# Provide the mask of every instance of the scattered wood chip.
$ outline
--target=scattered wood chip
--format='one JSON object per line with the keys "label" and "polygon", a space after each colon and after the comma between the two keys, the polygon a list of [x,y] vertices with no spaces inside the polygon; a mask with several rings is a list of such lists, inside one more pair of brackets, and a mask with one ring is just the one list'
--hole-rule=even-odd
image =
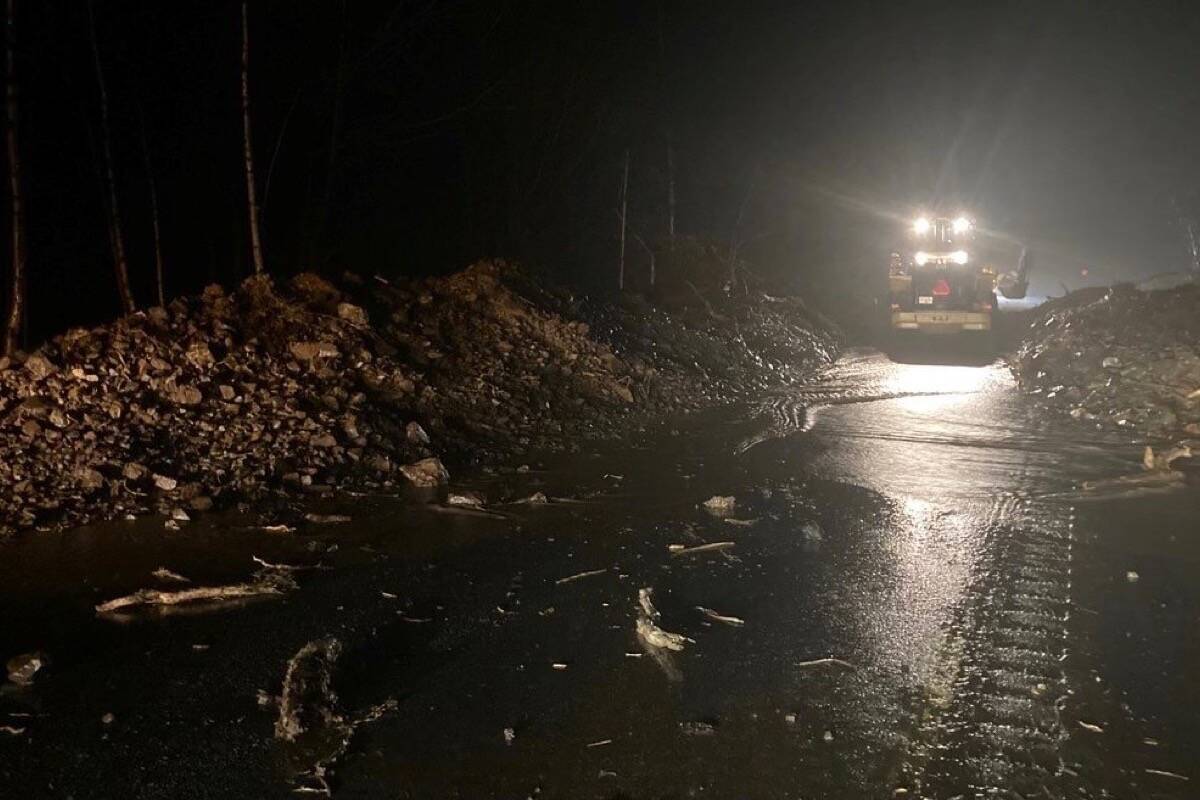
{"label": "scattered wood chip", "polygon": [[699,554],[711,552],[717,552],[732,549],[736,543],[732,541],[721,541],[694,546],[687,546],[680,544],[672,544],[668,546],[669,552],[675,556]]}
{"label": "scattered wood chip", "polygon": [[1092,733],[1100,734],[1104,733],[1104,729],[1102,726],[1087,722],[1082,720],[1078,720],[1077,723],[1081,728]]}
{"label": "scattered wood chip", "polygon": [[757,518],[752,519],[725,518],[723,521],[727,524],[739,527],[750,527],[756,524],[758,520]]}
{"label": "scattered wood chip", "polygon": [[849,669],[856,669],[855,665],[847,661],[838,658],[828,657],[799,662],[795,665],[801,668],[817,666],[834,665]]}
{"label": "scattered wood chip", "polygon": [[159,567],[150,574],[156,579],[168,582],[183,583],[191,583],[190,579],[180,574],[174,572],[164,567]]}
{"label": "scattered wood chip", "polygon": [[1190,781],[1190,777],[1177,773],[1155,769],[1147,768],[1143,770],[1147,774],[1155,775],[1182,781]]}
{"label": "scattered wood chip", "polygon": [[340,524],[347,523],[352,521],[352,517],[344,515],[334,514],[325,515],[310,513],[305,515],[305,520],[311,523],[318,524]]}
{"label": "scattered wood chip", "polygon": [[665,649],[675,651],[682,651],[686,643],[694,643],[694,640],[682,635],[664,630],[644,615],[638,618],[636,625],[636,631],[640,639],[646,644],[654,648]]}
{"label": "scattered wood chip", "polygon": [[585,571],[561,578],[556,580],[556,585],[561,585],[585,578],[600,575],[608,572],[608,568],[602,568],[593,570]]}
{"label": "scattered wood chip", "polygon": [[260,529],[264,532],[275,534],[289,534],[295,532],[295,527],[284,524],[263,525]]}
{"label": "scattered wood chip", "polygon": [[614,741],[611,739],[604,739],[589,743],[585,746],[588,748],[592,748],[599,747],[611,744]]}
{"label": "scattered wood chip", "polygon": [[551,664],[551,665],[554,670],[559,671],[564,671],[568,669],[568,664],[559,662],[555,662]]}
{"label": "scattered wood chip", "polygon": [[704,510],[719,516],[733,512],[734,506],[737,506],[738,500],[730,495],[715,494],[703,502]]}
{"label": "scattered wood chip", "polygon": [[694,607],[703,614],[708,619],[712,621],[735,627],[739,627],[745,624],[744,620],[734,616],[722,615],[712,609],[701,606]]}
{"label": "scattered wood chip", "polygon": [[113,599],[95,606],[97,615],[105,615],[128,608],[142,606],[170,606],[189,603],[231,601],[254,597],[281,595],[298,587],[289,575],[273,570],[265,570],[258,573],[249,582],[220,586],[204,586],[174,591],[165,591],[154,589],[141,589],[131,594]]}
{"label": "scattered wood chip", "polygon": [[252,555],[252,561],[260,565],[268,570],[284,572],[288,572],[323,569],[322,565],[292,565],[280,563],[269,562],[257,556]]}

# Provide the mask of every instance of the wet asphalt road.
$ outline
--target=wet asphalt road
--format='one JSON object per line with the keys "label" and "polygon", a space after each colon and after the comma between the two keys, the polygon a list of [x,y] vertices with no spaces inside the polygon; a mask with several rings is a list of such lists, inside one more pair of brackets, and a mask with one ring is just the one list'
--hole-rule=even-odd
{"label": "wet asphalt road", "polygon": [[[395,708],[358,728],[329,773],[334,796],[362,798],[864,798],[911,797],[1188,798],[1200,796],[1200,493],[1113,497],[1077,492],[1080,481],[1133,473],[1141,455],[1136,443],[1035,416],[1000,365],[896,363],[873,351],[852,351],[813,385],[675,423],[523,473],[480,479],[471,485],[499,501],[545,492],[549,504],[495,503],[493,515],[470,515],[364,497],[327,509],[355,519],[281,535],[256,531],[250,518],[212,515],[172,534],[153,519],[30,538],[0,548],[0,655],[43,649],[54,659],[32,689],[0,689],[0,759],[0,797],[149,798],[284,797],[315,782],[304,774],[324,753],[321,736],[286,745],[271,738],[276,711],[257,696],[278,693],[288,659],[309,640],[335,635],[345,646],[333,684],[346,717],[391,700]],[[253,570],[250,557],[330,568],[299,572],[297,592],[238,605],[98,620],[93,604],[154,583],[148,573],[162,565],[204,584],[242,580]],[[645,648],[634,633],[641,587],[652,587],[662,628],[692,638],[680,653]],[[738,505],[724,518],[699,507],[712,495],[733,495]],[[672,554],[671,545],[734,542],[718,552]],[[698,607],[745,621],[740,627],[710,620]]]}

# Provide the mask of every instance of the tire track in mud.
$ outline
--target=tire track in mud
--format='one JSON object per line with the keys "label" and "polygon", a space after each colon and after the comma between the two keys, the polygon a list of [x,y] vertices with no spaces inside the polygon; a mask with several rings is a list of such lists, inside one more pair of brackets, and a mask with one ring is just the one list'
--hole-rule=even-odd
{"label": "tire track in mud", "polygon": [[914,736],[898,782],[916,796],[926,798],[990,796],[1057,798],[1079,797],[1073,769],[1062,762],[1061,749],[1069,736],[1060,711],[1069,691],[1064,665],[1067,656],[1074,529],[1053,507],[1007,499],[998,503],[986,533],[989,543],[979,565],[973,588],[954,619],[945,645],[939,685],[931,690],[927,710]]}

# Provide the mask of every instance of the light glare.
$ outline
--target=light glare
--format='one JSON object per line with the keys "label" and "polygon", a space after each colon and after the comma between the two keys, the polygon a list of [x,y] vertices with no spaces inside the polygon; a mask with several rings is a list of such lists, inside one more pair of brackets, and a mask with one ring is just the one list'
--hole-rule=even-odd
{"label": "light glare", "polygon": [[953,233],[958,234],[966,233],[971,228],[971,221],[965,216],[960,216],[953,221],[952,226]]}
{"label": "light glare", "polygon": [[915,263],[919,266],[924,266],[929,260],[929,254],[922,251],[919,251],[915,254],[914,259]]}
{"label": "light glare", "polygon": [[958,264],[966,264],[968,261],[968,253],[964,250],[953,251],[951,255],[953,261]]}
{"label": "light glare", "polygon": [[929,219],[923,216],[916,219],[913,224],[913,230],[915,234],[922,235],[928,233],[931,227],[931,224]]}

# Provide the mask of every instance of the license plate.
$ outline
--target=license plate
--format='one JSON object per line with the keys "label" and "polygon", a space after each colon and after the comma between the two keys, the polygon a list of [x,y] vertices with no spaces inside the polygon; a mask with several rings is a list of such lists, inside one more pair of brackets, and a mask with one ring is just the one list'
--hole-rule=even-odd
{"label": "license plate", "polygon": [[933,296],[918,296],[918,304],[925,305],[932,305],[933,301]]}

